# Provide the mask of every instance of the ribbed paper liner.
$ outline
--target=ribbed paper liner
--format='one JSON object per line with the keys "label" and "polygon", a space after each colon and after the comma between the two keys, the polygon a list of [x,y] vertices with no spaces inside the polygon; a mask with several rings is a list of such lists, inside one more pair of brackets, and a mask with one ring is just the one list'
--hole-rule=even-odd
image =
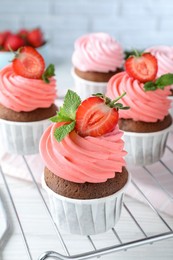
{"label": "ribbed paper liner", "polygon": [[107,85],[107,82],[98,82],[88,81],[83,79],[79,77],[75,74],[74,69],[72,69],[71,71],[72,77],[73,75],[75,85],[74,86],[74,90],[81,98],[83,100],[87,98],[93,94],[100,93],[101,93],[105,94]]}
{"label": "ribbed paper liner", "polygon": [[124,131],[123,139],[125,142],[125,149],[128,153],[125,157],[127,164],[131,165],[135,165],[142,166],[151,164],[158,161],[163,155],[165,150],[167,138],[170,130],[171,126],[161,131],[149,133],[140,133],[130,132]]}
{"label": "ribbed paper liner", "polygon": [[62,196],[57,194],[50,189],[46,184],[44,178],[42,178],[42,185],[48,194],[50,203],[50,208],[52,216],[58,228],[67,233],[83,235],[92,235],[105,232],[114,227],[120,217],[122,208],[123,198],[124,193],[130,181],[130,174],[128,180],[124,187],[113,195],[97,199],[84,200],[78,199],[73,199]]}
{"label": "ribbed paper liner", "polygon": [[48,119],[39,121],[31,122],[16,122],[0,119],[0,135],[1,143],[3,146],[4,151],[8,152],[8,153],[24,155],[35,154],[39,152],[39,142],[42,135],[45,129],[49,126],[51,122]]}
{"label": "ribbed paper liner", "polygon": [[169,112],[171,115],[173,119],[173,96],[169,96],[168,99],[170,99],[172,101],[171,104],[171,109],[170,107]]}

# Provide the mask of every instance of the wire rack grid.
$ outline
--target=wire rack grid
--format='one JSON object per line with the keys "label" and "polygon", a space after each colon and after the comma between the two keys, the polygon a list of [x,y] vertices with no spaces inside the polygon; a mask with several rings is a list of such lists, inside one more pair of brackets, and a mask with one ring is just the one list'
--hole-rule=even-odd
{"label": "wire rack grid", "polygon": [[[172,187],[173,181],[173,132],[171,132],[168,139],[166,150],[164,157],[157,163],[147,167],[128,168],[132,175],[132,180],[130,190],[125,197],[123,207],[121,219],[115,227],[105,234],[83,237],[65,234],[58,229],[53,220],[50,212],[46,194],[38,183],[35,177],[33,168],[28,161],[28,156],[20,156],[31,181],[25,186],[21,180],[16,180],[14,191],[13,188],[14,183],[0,166],[0,186],[4,195],[1,198],[4,210],[8,220],[5,226],[9,239],[4,239],[4,232],[0,242],[4,241],[1,252],[3,258],[3,251],[7,251],[9,240],[16,235],[21,239],[20,251],[21,255],[21,245],[23,246],[26,257],[22,257],[21,259],[39,260],[50,259],[60,259],[58,260],[73,259],[79,260],[86,259],[91,259],[129,249],[147,244],[152,244],[159,241],[173,238],[173,193],[165,181],[166,177],[161,176],[169,176],[170,187]],[[28,190],[30,191],[30,195],[33,199],[33,205],[27,205],[27,209],[22,213],[20,202],[14,194],[18,192],[22,197],[22,192]],[[47,225],[42,220],[41,216],[49,222],[47,236],[44,237],[45,241],[39,242],[40,237],[37,238],[37,228],[39,224],[39,233],[43,231]],[[157,202],[150,193],[147,185],[143,186],[144,175],[146,182],[157,190]],[[163,203],[157,204],[164,195],[167,201],[163,209]],[[17,227],[12,227],[10,233],[8,223],[15,221]],[[40,247],[37,246],[37,251],[33,250],[35,243],[41,243]],[[28,220],[27,217],[32,211],[33,219]],[[53,228],[54,235],[50,238],[48,232],[52,232]],[[34,242],[33,243],[32,228],[35,232]],[[77,245],[80,243],[84,245],[81,248]],[[39,216],[40,204],[42,208]],[[19,255],[15,259],[20,259]],[[21,183],[23,185],[20,191]],[[33,208],[34,203],[37,205]],[[168,208],[168,212],[164,212]],[[11,214],[11,221],[9,220]],[[104,247],[102,242],[104,241]]]}

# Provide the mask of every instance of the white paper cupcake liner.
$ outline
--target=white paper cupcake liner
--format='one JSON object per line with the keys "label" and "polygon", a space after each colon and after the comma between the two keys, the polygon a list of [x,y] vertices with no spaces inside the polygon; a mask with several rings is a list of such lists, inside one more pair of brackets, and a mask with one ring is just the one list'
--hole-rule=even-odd
{"label": "white paper cupcake liner", "polygon": [[170,107],[169,112],[171,115],[173,119],[173,96],[169,96],[168,99],[170,99],[172,101],[171,104],[171,109]]}
{"label": "white paper cupcake liner", "polygon": [[48,194],[50,203],[50,209],[53,219],[56,224],[58,228],[67,233],[83,235],[92,235],[105,232],[114,227],[120,217],[122,208],[123,198],[124,193],[130,181],[130,175],[128,175],[128,180],[124,187],[113,195],[97,199],[84,200],[68,198],[57,194],[48,187],[45,182],[44,177],[42,179],[42,186]]}
{"label": "white paper cupcake liner", "polygon": [[125,157],[125,159],[128,165],[135,165],[142,166],[151,164],[158,161],[163,155],[165,150],[167,138],[170,130],[171,126],[161,131],[149,133],[142,133],[130,132],[124,131],[123,139],[125,142],[125,149],[128,153]]}
{"label": "white paper cupcake liner", "polygon": [[24,155],[35,154],[39,152],[39,142],[42,135],[44,131],[51,123],[49,119],[39,121],[31,122],[16,122],[0,119],[0,136],[1,142],[3,146],[4,151],[9,153],[16,154]]}
{"label": "white paper cupcake liner", "polygon": [[107,82],[98,82],[88,81],[83,79],[79,77],[75,74],[74,69],[72,69],[71,72],[72,76],[74,80],[74,90],[81,98],[83,100],[87,98],[93,94],[100,93],[101,93],[105,94],[107,85]]}

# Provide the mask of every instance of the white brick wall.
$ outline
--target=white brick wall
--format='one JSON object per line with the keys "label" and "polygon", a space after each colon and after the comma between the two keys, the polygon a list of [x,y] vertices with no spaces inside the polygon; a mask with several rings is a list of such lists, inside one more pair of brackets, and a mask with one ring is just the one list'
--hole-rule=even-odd
{"label": "white brick wall", "polygon": [[26,0],[0,0],[0,30],[11,29],[15,31],[22,27],[31,28],[39,26],[44,30],[46,38],[49,40],[50,46],[50,53],[54,63],[62,58],[65,58],[70,60],[73,49],[73,44],[76,38],[83,34],[91,32],[103,31],[109,33],[122,43],[125,49],[138,48],[143,49],[149,46],[158,44],[173,45],[173,36],[172,32],[173,24],[173,1],[171,0],[108,0]]}

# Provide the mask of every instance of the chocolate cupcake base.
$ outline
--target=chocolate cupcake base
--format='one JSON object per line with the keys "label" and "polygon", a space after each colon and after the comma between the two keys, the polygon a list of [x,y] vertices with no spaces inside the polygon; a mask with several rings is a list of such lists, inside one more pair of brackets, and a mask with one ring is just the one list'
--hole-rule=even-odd
{"label": "chocolate cupcake base", "polygon": [[135,121],[131,119],[119,119],[118,125],[119,123],[119,128],[124,131],[130,132],[143,133],[148,133],[160,131],[165,129],[169,127],[172,123],[172,117],[168,114],[163,120],[159,120],[156,122],[151,122]]}
{"label": "chocolate cupcake base", "polygon": [[11,109],[7,108],[1,104],[0,105],[0,118],[6,120],[16,122],[33,122],[42,120],[47,119],[55,115],[57,110],[58,110],[57,106],[54,104],[47,108],[39,108],[32,111],[27,112],[21,111],[22,112],[17,112]]}
{"label": "chocolate cupcake base", "polygon": [[100,183],[87,183],[89,182],[81,183],[76,183],[65,180],[57,176],[53,173],[46,167],[44,171],[44,175],[45,181],[48,187],[56,193],[63,196],[71,198],[80,199],[92,199],[104,197],[108,196],[113,194],[122,188],[126,183],[128,178],[128,174],[126,169],[124,166],[121,173],[115,173],[115,177],[107,180],[106,182]]}
{"label": "chocolate cupcake base", "polygon": [[111,77],[117,73],[121,72],[122,71],[124,70],[122,68],[118,68],[114,71],[110,71],[106,73],[102,72],[88,71],[82,71],[76,68],[74,68],[74,72],[75,72],[77,76],[88,81],[99,82],[108,82]]}

